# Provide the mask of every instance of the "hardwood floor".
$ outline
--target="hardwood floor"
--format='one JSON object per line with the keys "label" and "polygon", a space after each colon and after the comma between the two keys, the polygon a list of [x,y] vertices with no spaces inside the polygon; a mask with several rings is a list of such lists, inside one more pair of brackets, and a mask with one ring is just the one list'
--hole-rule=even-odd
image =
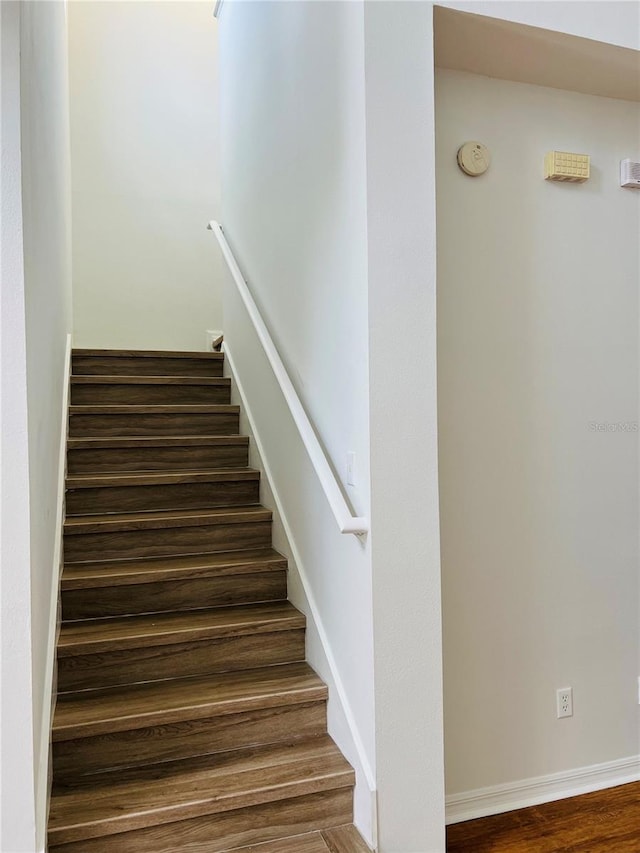
{"label": "hardwood floor", "polygon": [[640,782],[638,782],[559,801],[449,826],[447,830],[447,853],[640,853]]}

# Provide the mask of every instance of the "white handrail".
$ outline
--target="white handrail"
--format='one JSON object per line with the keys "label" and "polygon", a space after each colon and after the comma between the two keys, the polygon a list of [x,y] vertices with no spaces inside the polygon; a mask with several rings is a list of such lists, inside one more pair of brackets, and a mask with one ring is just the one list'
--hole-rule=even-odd
{"label": "white handrail", "polygon": [[348,506],[329,463],[287,372],[230,248],[219,223],[212,220],[207,227],[214,232],[239,293],[276,378],[329,504],[341,533],[361,535],[370,531],[367,518],[353,516]]}

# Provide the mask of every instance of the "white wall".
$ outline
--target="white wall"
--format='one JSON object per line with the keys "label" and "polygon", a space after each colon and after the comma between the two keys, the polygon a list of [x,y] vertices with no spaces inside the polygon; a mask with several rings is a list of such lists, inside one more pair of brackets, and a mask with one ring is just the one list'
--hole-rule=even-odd
{"label": "white wall", "polygon": [[556,31],[640,51],[640,4],[634,0],[585,0],[579,3],[574,0],[510,0],[440,0],[435,5],[444,6],[462,11]]}
{"label": "white wall", "polygon": [[274,547],[289,560],[288,597],[307,616],[306,656],[311,665],[329,685],[328,729],[356,771],[355,819],[363,834],[371,841],[375,832],[371,807],[371,791],[374,787],[374,739],[370,548],[354,536],[340,534],[334,518],[275,379],[232,282],[228,280],[224,291],[227,374],[233,376],[243,396],[234,391],[234,401],[243,404],[242,432],[252,435],[250,464],[262,470],[261,503],[274,510]]}
{"label": "white wall", "polygon": [[[450,794],[625,758],[638,754],[637,654],[638,608],[638,310],[640,194],[618,187],[619,159],[640,156],[640,105],[439,69],[436,76],[438,260],[438,394],[444,614],[446,775]],[[543,181],[543,154],[553,149],[590,153],[593,178],[581,186]],[[467,178],[456,166],[456,149],[466,139],[479,139],[489,146],[493,160],[490,172],[478,179]],[[570,684],[574,691],[574,718],[556,719],[555,690]],[[592,423],[629,425],[627,430],[597,432]]]}
{"label": "white wall", "polygon": [[432,9],[424,3],[375,2],[365,4],[368,214],[371,482],[376,721],[380,852],[385,853],[442,853],[445,847],[444,826],[441,641],[436,396],[435,272],[435,243],[430,234],[435,217],[434,131],[429,115],[433,94],[433,59],[426,47],[433,42]]}
{"label": "white wall", "polygon": [[[10,193],[13,252],[8,270],[7,295],[11,311],[3,315],[3,413],[11,422],[6,432],[3,425],[3,467],[7,463],[9,482],[3,481],[3,541],[7,532],[11,555],[2,567],[11,573],[9,584],[3,575],[3,629],[12,632],[2,651],[8,650],[8,666],[3,653],[3,798],[8,822],[3,827],[3,851],[41,850],[44,840],[54,638],[59,564],[54,554],[60,531],[59,466],[67,335],[71,332],[70,195],[66,6],[61,2],[3,5],[3,41],[5,15],[11,15],[11,42],[9,56],[20,46],[20,74],[13,65],[9,120],[13,143],[9,159],[9,185],[16,192],[15,178],[21,176],[21,206]],[[8,375],[5,382],[5,344],[12,349],[7,358]],[[5,141],[5,101],[3,97],[3,146]],[[4,241],[3,237],[3,301],[5,294]],[[23,269],[14,254],[24,251]],[[17,82],[20,87],[20,106],[15,102]],[[21,141],[21,160],[14,143]],[[7,743],[5,724],[12,725]],[[15,121],[20,116],[20,137]],[[28,440],[28,462],[24,456]],[[3,191],[3,228],[5,216]]]}
{"label": "white wall", "polygon": [[51,698],[60,553],[55,554],[61,531],[60,466],[65,464],[60,452],[63,397],[67,381],[66,346],[71,327],[71,215],[66,3],[61,2],[24,4],[22,12],[22,150],[25,286],[30,493],[32,651],[34,724],[34,751],[38,829],[41,833],[46,817],[46,786],[50,731]]}
{"label": "white wall", "polygon": [[[227,3],[223,6],[220,27],[222,60],[223,184],[222,223],[292,375],[340,474],[348,441],[339,434],[353,424],[352,403],[364,399],[343,366],[363,377],[361,358],[368,359],[372,533],[370,537],[375,646],[377,782],[380,786],[380,850],[396,853],[444,853],[442,756],[439,522],[436,494],[437,470],[435,380],[434,252],[436,227],[434,178],[431,3],[365,3],[363,28],[348,24],[359,14],[360,3],[339,14],[335,4]],[[626,5],[611,24],[608,3],[571,4],[583,14],[572,17],[553,9],[559,4],[527,4],[527,23],[593,36],[597,18],[605,21],[599,37],[627,45],[636,12]],[[335,275],[361,256],[363,240],[366,244],[367,301],[357,275],[340,279],[345,303],[335,296]],[[337,386],[331,396],[314,356],[320,348]],[[365,141],[358,151],[351,146],[361,133],[359,87],[364,85]],[[366,238],[363,234],[361,169],[366,157]],[[353,200],[344,241],[344,190],[349,185]],[[517,18],[517,4],[494,4],[493,13]],[[415,745],[405,779],[395,762]],[[368,315],[368,353],[361,345],[360,321]],[[350,491],[357,511],[364,512],[364,495]],[[357,69],[364,43],[365,80]],[[343,333],[347,320],[354,334]],[[407,689],[414,673],[416,689]]]}
{"label": "white wall", "polygon": [[[363,9],[361,4],[231,3],[224,5],[220,21],[222,225],[284,361],[357,515],[369,515],[366,188],[364,152],[364,114]],[[371,562],[368,544],[340,534],[286,409],[231,286],[225,293],[225,334],[249,402],[278,494],[294,534],[301,565],[293,567],[290,591],[294,602],[311,614],[296,568],[304,574],[346,691],[366,765],[375,766],[372,663]],[[356,820],[371,838],[371,804],[364,770],[359,766]],[[351,758],[358,760],[334,697],[330,712],[330,730]],[[311,621],[308,652],[312,664],[329,679],[326,660]],[[357,485],[348,487],[345,480],[347,451],[357,453]]]}
{"label": "white wall", "polygon": [[[363,15],[361,4],[229,3],[221,15],[221,154],[223,209],[222,225],[287,368],[357,513],[368,515],[368,417],[366,199],[364,148],[364,116]],[[346,451],[357,453],[358,486],[345,486]]]}
{"label": "white wall", "polygon": [[28,442],[23,252],[20,144],[20,3],[2,3],[0,7],[2,112],[1,139],[2,146],[1,293],[1,519],[2,523],[0,621],[1,630],[0,801],[0,849],[10,851],[32,851],[35,846],[34,755],[31,661],[31,643]]}
{"label": "white wall", "polygon": [[205,330],[222,328],[219,256],[206,231],[206,222],[218,215],[219,199],[217,75],[217,25],[209,2],[99,2],[76,0],[70,4],[70,65],[73,197],[74,346],[192,350],[205,349]]}
{"label": "white wall", "polygon": [[[435,333],[414,349],[412,333],[433,321],[435,289],[435,246],[421,242],[422,231],[434,217],[433,172],[430,165],[434,142],[425,107],[432,96],[432,60],[425,48],[431,37],[431,6],[424,4],[226,3],[220,21],[223,225],[228,239],[320,437],[358,514],[372,513],[372,532],[362,553],[353,540],[340,538],[277,393],[273,388],[233,289],[225,293],[225,332],[300,558],[290,588],[293,600],[310,615],[309,658],[327,680],[332,678],[316,640],[325,631],[369,765],[377,770],[380,851],[439,851],[444,846],[440,648],[440,606],[435,437]],[[347,450],[357,451],[359,476],[355,489],[343,482]],[[355,754],[330,707],[330,729],[352,761]],[[360,774],[356,796],[356,822],[368,830]],[[299,580],[304,576],[316,608],[311,607]],[[372,493],[369,497],[369,434],[371,438]],[[372,645],[372,624],[375,619],[376,643]],[[372,722],[376,703],[375,745]]]}

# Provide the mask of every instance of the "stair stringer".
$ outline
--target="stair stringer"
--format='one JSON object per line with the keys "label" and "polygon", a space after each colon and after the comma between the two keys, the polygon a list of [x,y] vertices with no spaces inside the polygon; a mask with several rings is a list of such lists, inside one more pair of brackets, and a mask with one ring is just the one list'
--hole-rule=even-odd
{"label": "stair stringer", "polygon": [[260,470],[260,503],[273,511],[272,539],[274,548],[288,558],[288,599],[307,617],[306,636],[306,659],[328,686],[327,723],[328,732],[356,772],[356,783],[354,791],[354,823],[373,851],[377,850],[377,794],[374,770],[367,756],[353,712],[331,646],[294,533],[277,488],[247,395],[237,369],[229,343],[225,341],[223,348],[225,354],[224,376],[231,378],[231,402],[240,406],[240,433],[249,436],[249,466]]}

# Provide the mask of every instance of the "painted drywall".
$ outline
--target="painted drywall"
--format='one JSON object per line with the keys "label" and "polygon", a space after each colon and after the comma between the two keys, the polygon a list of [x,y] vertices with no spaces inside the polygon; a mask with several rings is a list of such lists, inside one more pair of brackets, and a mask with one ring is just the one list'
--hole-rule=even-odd
{"label": "painted drywall", "polygon": [[20,3],[1,3],[0,9],[2,92],[1,157],[2,201],[1,235],[1,396],[1,570],[0,623],[1,629],[0,714],[0,849],[10,851],[33,851],[35,846],[34,754],[31,661],[31,643],[28,433],[27,409],[23,247],[21,188],[20,128]]}
{"label": "painted drywall", "polygon": [[[432,4],[365,4],[363,31],[340,24],[326,50],[322,39],[340,4],[321,4],[326,17],[316,23],[318,42],[308,33],[307,16],[316,4],[225,4],[221,13],[223,226],[301,395],[342,477],[342,450],[350,445],[337,434],[341,407],[351,405],[345,368],[360,371],[361,357],[368,359],[371,463],[371,492],[375,675],[382,674],[380,691],[376,686],[377,781],[385,788],[394,765],[393,740],[398,738],[401,755],[418,730],[415,757],[430,755],[420,774],[412,763],[408,777],[418,781],[392,815],[380,798],[380,850],[397,853],[442,853],[444,848],[440,633],[438,599],[440,584],[438,503],[435,499],[437,472],[435,381],[434,251],[436,235],[433,89],[430,85],[433,50],[428,20]],[[344,158],[344,149],[359,131],[359,110],[353,103],[353,65],[341,70],[346,88],[334,91],[332,63],[325,62],[328,52],[342,67],[345,53],[360,61],[363,40],[366,61],[364,161],[366,157],[367,300],[352,301],[355,277],[342,281],[345,303],[332,297],[335,281],[321,278],[317,256],[327,252],[325,269],[330,272],[358,256],[363,238],[359,215],[351,215],[346,223],[349,240],[342,242],[344,204],[337,189],[350,184],[357,200],[362,192],[358,179],[360,165]],[[528,4],[523,22],[589,37],[603,15],[607,23],[598,30],[600,39],[628,46],[635,13],[626,7],[612,24],[608,4],[571,4],[582,16],[557,15],[553,3]],[[321,339],[337,385],[335,395],[321,392],[326,381],[309,355]],[[484,12],[518,20],[517,4],[500,4]],[[408,669],[398,671],[399,695],[394,707],[392,669],[405,659]],[[361,316],[368,325],[368,356],[358,343]],[[329,198],[339,229],[333,229],[329,215],[317,216]],[[395,20],[388,57],[384,52],[385,27]],[[388,567],[376,562],[376,535],[381,536],[378,554],[391,558]],[[410,696],[406,688],[412,668],[416,670],[417,688]],[[235,73],[227,77],[228,59],[235,53]],[[346,321],[357,331],[348,338],[341,333]],[[387,826],[398,831],[397,844],[385,834]],[[343,260],[338,266],[331,247],[339,247]],[[401,231],[415,235],[408,250]],[[339,121],[328,111],[331,104],[341,112]],[[402,790],[403,767],[394,776]],[[411,38],[411,21],[422,38]],[[384,168],[396,177],[385,184]],[[388,617],[383,595],[390,590]],[[394,134],[394,120],[406,132]],[[285,6],[295,7],[285,22]],[[401,492],[402,480],[410,484],[405,495]],[[391,553],[393,531],[398,550]],[[348,490],[356,505],[361,497]],[[311,276],[318,285],[306,289]],[[354,16],[361,4],[350,4]]]}
{"label": "painted drywall", "polygon": [[[368,385],[363,27],[363,4],[226,3],[220,19],[222,226],[279,351],[356,515],[369,515]],[[370,553],[368,543],[340,534],[267,365],[256,348],[255,338],[230,284],[224,295],[225,331],[266,452],[274,486],[280,496],[343,682],[368,764],[375,765]],[[356,818],[364,833],[372,837],[371,800],[364,775],[359,773]],[[346,484],[346,460],[349,450],[356,454],[356,486]],[[346,736],[337,731],[336,714],[330,711],[330,728],[347,753],[354,754]],[[310,641],[308,651],[313,665],[323,671],[322,652]],[[292,599],[308,611],[301,590],[296,590],[295,567],[291,587]]]}
{"label": "painted drywall", "polygon": [[563,0],[468,0],[440,0],[437,5],[472,13],[564,33],[640,51],[640,4],[634,0]]}
{"label": "painted drywall", "polygon": [[192,350],[204,350],[206,329],[221,329],[220,258],[205,229],[208,221],[219,214],[217,70],[217,23],[208,2],[99,2],[76,0],[69,5],[73,208],[74,346]]}
{"label": "painted drywall", "polygon": [[60,483],[62,406],[67,379],[66,366],[67,337],[71,332],[71,227],[70,162],[66,3],[60,2],[27,4],[23,5],[21,28],[22,166],[27,377],[29,444],[33,706],[34,746],[38,847],[43,847],[46,811],[52,680],[58,591],[59,559],[56,549],[61,523]]}
{"label": "painted drywall", "polygon": [[[300,4],[248,2],[224,7],[220,22],[221,113],[222,225],[287,369],[357,514],[368,514],[368,367],[367,363],[366,198],[364,151],[364,89],[362,4]],[[346,486],[346,452],[356,452],[357,486]],[[330,48],[334,59],[327,67],[326,54]]]}
{"label": "painted drywall", "polygon": [[[330,687],[328,710],[328,730],[356,771],[357,780],[354,807],[357,825],[368,840],[373,843],[375,830],[371,792],[375,787],[370,748],[373,737],[373,678],[371,652],[371,608],[365,604],[370,598],[370,554],[367,542],[339,532],[334,518],[268,362],[232,282],[228,278],[224,291],[225,321],[226,373],[234,378],[233,401],[243,405],[241,432],[251,435],[251,465],[262,470],[260,502],[274,511],[273,546],[288,558],[288,597],[307,617],[306,655],[310,664]],[[342,697],[336,688],[337,679],[345,687]]]}
{"label": "painted drywall", "polygon": [[[453,794],[629,757],[638,754],[637,654],[638,590],[638,325],[640,194],[619,188],[619,159],[640,156],[640,106],[634,103],[438,70],[436,76],[438,262],[438,393],[444,627],[446,776],[448,793]],[[591,181],[577,186],[543,181],[543,154],[553,149],[591,154]],[[456,149],[467,139],[481,139],[492,152],[492,168],[479,179],[466,178],[456,165]],[[574,690],[574,717],[556,719],[555,690],[568,685]]]}
{"label": "painted drywall", "polygon": [[458,70],[489,77],[619,99],[640,101],[640,53],[635,50],[523,24],[438,6],[434,9],[435,51],[435,67]]}
{"label": "painted drywall", "polygon": [[428,110],[433,98],[433,59],[424,46],[432,44],[432,14],[426,3],[365,3],[369,309],[371,494],[377,779],[379,794],[379,849],[384,853],[440,853],[445,850],[442,720],[441,641],[435,350],[435,242],[428,236],[435,218],[434,133]]}
{"label": "painted drywall", "polygon": [[58,565],[54,555],[60,524],[59,478],[63,391],[67,336],[71,332],[70,197],[66,7],[63,2],[2,5],[3,67],[3,256],[2,369],[3,461],[2,718],[2,850],[31,851],[44,848],[53,654],[56,619]]}
{"label": "painted drywall", "polygon": [[[375,701],[380,851],[440,851],[444,845],[440,647],[440,608],[435,423],[435,333],[416,350],[407,328],[422,329],[433,319],[435,293],[435,252],[418,237],[434,217],[433,172],[430,165],[434,142],[425,108],[432,96],[432,59],[424,47],[431,38],[431,8],[424,4],[242,4],[225,4],[220,21],[223,227],[293,380],[357,513],[369,513],[368,477],[360,474],[355,489],[343,482],[346,452],[356,450],[359,472],[366,472],[369,429],[372,443],[372,532],[361,554],[353,541],[337,538],[326,504],[263,362],[232,286],[225,293],[225,333],[252,411],[270,469],[310,587],[370,764],[374,766],[372,714]],[[326,678],[322,650],[314,647],[317,627],[311,617],[309,658]],[[291,589],[294,601],[308,611],[294,566]],[[363,826],[362,791],[356,791],[356,820]],[[332,731],[351,759],[354,754],[336,726]],[[415,142],[406,159],[396,156],[408,138]],[[371,643],[371,620],[376,620],[375,658]],[[423,171],[413,169],[420,157]]]}

